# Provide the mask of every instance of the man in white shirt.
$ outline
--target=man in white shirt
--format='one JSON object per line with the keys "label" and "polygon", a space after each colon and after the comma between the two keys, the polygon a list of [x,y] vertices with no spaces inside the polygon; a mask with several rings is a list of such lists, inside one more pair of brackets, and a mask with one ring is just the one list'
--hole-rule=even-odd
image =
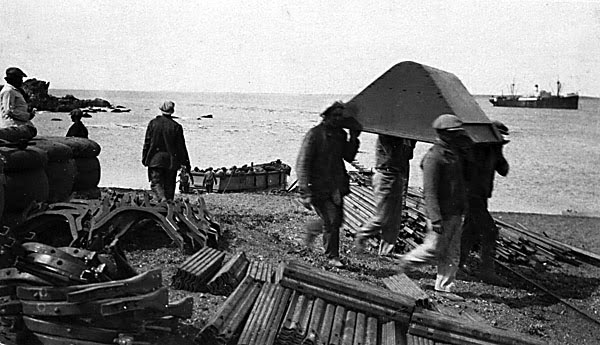
{"label": "man in white shirt", "polygon": [[35,109],[29,109],[28,103],[29,97],[26,92],[22,89],[23,79],[26,75],[23,71],[15,67],[11,67],[6,70],[6,83],[0,92],[0,129],[9,129],[11,134],[5,138],[0,132],[0,137],[7,140],[22,139],[31,139],[37,134],[37,130],[31,121],[35,116]]}

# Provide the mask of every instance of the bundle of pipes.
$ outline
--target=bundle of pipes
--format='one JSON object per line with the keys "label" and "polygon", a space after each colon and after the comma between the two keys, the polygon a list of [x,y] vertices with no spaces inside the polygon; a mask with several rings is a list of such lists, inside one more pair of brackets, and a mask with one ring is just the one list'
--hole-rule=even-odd
{"label": "bundle of pipes", "polygon": [[[564,244],[534,232],[519,228],[495,219],[496,224],[499,230],[499,235],[497,241],[497,259],[506,262],[533,267],[537,269],[550,265],[558,266],[560,262],[575,265],[585,263],[600,266],[600,256],[590,252]],[[406,216],[403,227],[398,239],[395,250],[401,252],[405,252],[418,246],[425,238],[427,218],[425,214],[424,199],[421,191],[415,188],[409,188],[406,204]],[[352,184],[351,193],[345,198],[344,209],[344,228],[352,237],[366,223],[375,212],[376,206],[372,189],[369,187]],[[377,241],[372,240],[371,244],[375,245]]]}
{"label": "bundle of pipes", "polygon": [[274,282],[274,273],[275,269],[273,264],[269,262],[263,261],[252,261],[248,270],[248,275],[256,280],[263,282]]}
{"label": "bundle of pipes", "polygon": [[212,294],[226,296],[230,294],[238,285],[247,273],[249,265],[249,261],[246,257],[244,252],[239,252],[231,258],[216,274],[207,284],[207,290]]}
{"label": "bundle of pipes", "polygon": [[247,275],[236,289],[222,305],[205,326],[197,335],[195,339],[196,343],[201,344],[229,344],[239,336],[251,310],[261,290],[263,283],[256,281]]}
{"label": "bundle of pipes", "polygon": [[408,330],[408,344],[460,344],[503,345],[540,345],[545,343],[538,340],[527,336],[523,334],[516,334],[481,323],[476,323],[460,320],[434,311],[422,310],[413,314]]}
{"label": "bundle of pipes", "polygon": [[265,283],[262,288],[252,309],[237,344],[240,345],[273,345],[278,331],[278,327],[286,310],[292,291],[277,284],[269,283]]}
{"label": "bundle of pipes", "polygon": [[207,284],[221,268],[225,257],[225,253],[209,247],[205,247],[186,259],[178,268],[176,273],[172,279],[172,286],[177,289],[195,292],[208,292]]}
{"label": "bundle of pipes", "polygon": [[291,288],[301,293],[318,297],[330,303],[364,313],[397,321],[407,323],[416,304],[416,300],[408,296],[392,292],[388,290],[345,278],[323,270],[318,270],[299,263],[282,263],[283,276],[280,282],[282,286]]}

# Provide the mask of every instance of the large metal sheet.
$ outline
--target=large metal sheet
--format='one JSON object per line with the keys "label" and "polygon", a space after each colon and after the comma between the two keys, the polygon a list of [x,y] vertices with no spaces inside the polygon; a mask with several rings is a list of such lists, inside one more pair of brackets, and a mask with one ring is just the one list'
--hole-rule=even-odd
{"label": "large metal sheet", "polygon": [[355,118],[362,124],[364,131],[381,134],[386,134],[428,142],[435,142],[436,134],[431,125],[435,118],[444,113],[456,114],[464,123],[464,127],[475,142],[500,142],[502,138],[476,101],[457,77],[450,73],[411,61],[406,61],[395,65],[348,102],[349,107],[353,110]]}

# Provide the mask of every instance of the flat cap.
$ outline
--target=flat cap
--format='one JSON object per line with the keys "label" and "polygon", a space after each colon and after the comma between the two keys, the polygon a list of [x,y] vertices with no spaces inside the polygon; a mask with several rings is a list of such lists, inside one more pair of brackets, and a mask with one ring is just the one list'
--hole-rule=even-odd
{"label": "flat cap", "polygon": [[6,71],[6,76],[9,77],[15,77],[19,78],[23,77],[27,77],[27,76],[22,70],[17,67],[8,67]]}
{"label": "flat cap", "polygon": [[169,115],[173,114],[175,110],[175,106],[174,102],[170,101],[165,101],[159,108],[163,114]]}
{"label": "flat cap", "polygon": [[432,124],[432,127],[437,130],[446,130],[450,131],[463,130],[462,126],[463,122],[456,116],[452,114],[442,114],[435,119]]}
{"label": "flat cap", "polygon": [[82,110],[78,108],[75,108],[77,109],[73,109],[70,113],[70,116],[80,117],[80,119],[84,115]]}

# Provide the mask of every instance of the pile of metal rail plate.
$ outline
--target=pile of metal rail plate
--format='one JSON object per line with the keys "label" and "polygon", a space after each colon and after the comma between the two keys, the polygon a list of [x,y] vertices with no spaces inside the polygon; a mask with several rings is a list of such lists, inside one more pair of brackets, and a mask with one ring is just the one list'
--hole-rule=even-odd
{"label": "pile of metal rail plate", "polygon": [[[499,235],[497,241],[497,259],[503,262],[533,267],[537,269],[549,266],[557,266],[563,263],[574,265],[585,263],[600,266],[600,255],[576,248],[552,239],[544,235],[508,224],[495,218],[496,224],[499,230]],[[407,252],[422,243],[426,233],[427,218],[425,214],[424,199],[421,191],[411,187],[408,191],[406,202],[404,225],[394,249],[399,252]],[[350,194],[344,198],[344,228],[352,237],[372,217],[376,209],[376,204],[372,188],[365,185],[352,184]]]}
{"label": "pile of metal rail plate", "polygon": [[542,343],[524,336],[517,336],[485,324],[454,319],[430,310],[416,299],[406,294],[394,292],[350,279],[322,270],[296,263],[281,263],[276,275],[280,280],[274,283],[254,280],[248,275],[198,334],[195,341],[201,344],[271,345],[276,344],[357,344],[385,345],[408,344],[514,344],[537,345]]}
{"label": "pile of metal rail plate", "polygon": [[275,268],[271,263],[264,261],[249,261],[244,252],[235,253],[224,265],[225,253],[209,247],[205,247],[189,257],[179,266],[176,273],[172,279],[172,286],[177,289],[195,292],[208,292],[215,295],[221,295],[226,296],[232,293],[245,276],[261,282],[273,282],[274,278]]}
{"label": "pile of metal rail plate", "polygon": [[180,318],[188,318],[192,316],[193,302],[190,298],[169,305],[168,289],[162,286],[162,277],[160,269],[139,274],[113,256],[74,247],[57,248],[34,242],[19,243],[15,241],[10,242],[2,236],[3,249],[11,253],[11,259],[5,255],[0,272],[0,344],[100,344],[127,343],[144,339],[149,330],[170,331]]}
{"label": "pile of metal rail plate", "polygon": [[94,250],[100,250],[106,247],[114,246],[125,238],[127,233],[142,228],[147,232],[150,223],[163,230],[173,243],[187,252],[192,252],[209,245],[216,246],[220,235],[220,225],[213,220],[201,196],[194,205],[186,200],[177,199],[173,201],[159,203],[151,199],[147,192],[130,192],[122,193],[110,191],[100,200],[73,200],[68,202],[49,204],[36,204],[25,212],[24,220],[10,230],[14,238],[23,238],[29,236],[32,240],[57,246],[69,246]]}

